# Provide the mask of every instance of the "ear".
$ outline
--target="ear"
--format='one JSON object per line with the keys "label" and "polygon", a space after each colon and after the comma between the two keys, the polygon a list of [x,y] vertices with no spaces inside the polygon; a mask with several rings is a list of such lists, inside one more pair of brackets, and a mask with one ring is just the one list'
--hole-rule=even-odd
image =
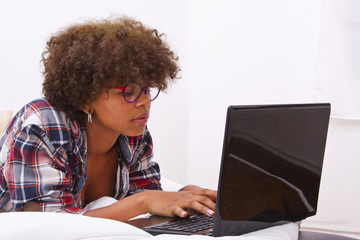
{"label": "ear", "polygon": [[93,113],[93,109],[91,105],[85,104],[85,105],[80,107],[82,111],[86,114],[90,114],[88,113],[92,114]]}

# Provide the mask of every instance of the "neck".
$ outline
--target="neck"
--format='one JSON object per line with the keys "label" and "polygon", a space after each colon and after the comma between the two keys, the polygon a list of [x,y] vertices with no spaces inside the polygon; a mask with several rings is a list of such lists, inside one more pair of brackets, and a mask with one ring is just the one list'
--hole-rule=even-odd
{"label": "neck", "polygon": [[110,153],[110,152],[113,148],[119,135],[102,128],[102,127],[93,123],[91,124],[86,121],[85,120],[85,125],[87,137],[87,148],[88,154],[93,155],[102,155]]}

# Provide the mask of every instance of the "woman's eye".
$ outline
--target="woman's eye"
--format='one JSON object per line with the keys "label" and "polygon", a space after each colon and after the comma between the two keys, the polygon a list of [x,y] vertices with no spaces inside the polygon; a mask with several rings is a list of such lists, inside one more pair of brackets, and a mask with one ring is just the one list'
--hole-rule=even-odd
{"label": "woman's eye", "polygon": [[130,92],[125,92],[124,94],[125,96],[129,96],[133,95],[134,92],[132,91]]}

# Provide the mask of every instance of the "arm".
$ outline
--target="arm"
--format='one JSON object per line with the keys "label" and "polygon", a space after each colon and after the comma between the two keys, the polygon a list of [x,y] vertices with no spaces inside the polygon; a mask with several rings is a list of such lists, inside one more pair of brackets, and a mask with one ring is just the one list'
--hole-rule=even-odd
{"label": "arm", "polygon": [[[178,192],[169,192],[161,191],[160,182],[160,175],[158,165],[152,161],[152,143],[150,134],[146,131],[143,137],[137,142],[133,142],[134,138],[129,140],[130,147],[123,147],[120,149],[134,149],[138,154],[130,154],[125,151],[121,153],[129,170],[129,180],[130,187],[128,196],[109,206],[103,208],[87,211],[85,215],[90,216],[108,218],[123,221],[144,213],[150,213],[155,215],[184,217],[188,214],[186,210],[191,209],[207,215],[212,215],[215,208],[216,191],[202,189],[198,187],[188,188],[184,191]],[[138,156],[138,158],[127,159],[126,156]]]}
{"label": "arm", "polygon": [[186,210],[190,209],[203,214],[210,216],[214,215],[215,204],[211,199],[216,198],[216,192],[211,190],[203,189],[197,191],[165,192],[167,191],[150,190],[144,191],[124,198],[109,206],[97,209],[87,211],[84,215],[88,216],[106,218],[115,220],[124,221],[144,213],[150,213],[154,215],[158,215],[172,217],[177,216],[182,217],[186,217],[188,214]]}
{"label": "arm", "polygon": [[[22,115],[18,116],[10,127],[8,135],[3,146],[8,152],[3,171],[6,183],[6,190],[9,194],[6,200],[6,211],[27,210],[30,205],[32,209],[39,211],[60,211],[81,213],[85,210],[78,208],[72,191],[73,181],[72,176],[67,157],[66,150],[60,146],[53,145],[49,137],[50,132],[53,134],[60,130],[65,129],[62,125],[56,126],[51,124],[51,128],[47,128],[43,120],[44,118],[40,109],[36,114],[31,108],[27,108]],[[62,132],[61,137],[65,138],[66,132]],[[51,114],[51,109],[47,113],[48,118]],[[61,140],[66,143],[66,138]]]}

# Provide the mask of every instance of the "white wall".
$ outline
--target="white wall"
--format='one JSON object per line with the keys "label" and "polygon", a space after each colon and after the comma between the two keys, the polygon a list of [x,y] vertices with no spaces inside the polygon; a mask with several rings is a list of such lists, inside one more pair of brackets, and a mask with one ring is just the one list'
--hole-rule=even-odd
{"label": "white wall", "polygon": [[[218,166],[222,148],[226,108],[231,104],[291,103],[308,102],[313,101],[313,71],[315,60],[320,6],[319,1],[311,1],[311,8],[308,8],[309,2],[289,1],[204,1],[189,2],[189,66],[189,120],[190,126],[189,137],[189,160],[193,163],[188,167],[189,177],[211,187],[216,186],[217,178],[205,178],[199,177],[198,170],[206,163],[212,166]],[[218,168],[209,168],[209,175],[216,176]],[[207,140],[199,142],[199,137]]]}
{"label": "white wall", "polygon": [[[359,103],[353,93],[360,93],[360,75],[353,71],[351,81],[347,81],[348,69],[359,69],[360,65],[353,53],[359,53],[360,45],[348,39],[352,37],[358,40],[359,28],[352,32],[348,26],[337,22],[337,7],[341,9],[345,19],[351,18],[345,14],[359,10],[359,5],[353,1],[233,1],[204,1],[189,1],[189,25],[188,62],[189,124],[188,181],[214,188],[217,184],[223,138],[226,106],[231,104],[290,103],[330,101],[337,118],[331,119],[322,180],[318,214],[304,221],[303,226],[314,230],[329,230],[339,233],[351,233],[355,236],[360,237],[359,203],[360,191],[357,185],[360,180],[358,173],[360,165],[358,144],[360,135],[360,119],[352,116],[359,116]],[[342,26],[347,31],[341,31],[345,36],[338,37],[329,30],[331,24]],[[341,106],[351,110],[351,117],[339,115]],[[336,91],[336,96],[326,95],[330,82],[332,91]],[[335,73],[338,79],[318,79]],[[334,13],[330,23],[323,18]],[[355,27],[359,23],[356,19],[348,25]],[[346,49],[350,57],[343,56],[342,49]],[[337,117],[356,119],[358,120],[342,120]]]}
{"label": "white wall", "polygon": [[[288,103],[310,102],[324,100],[318,96],[316,67],[319,53],[321,19],[324,3],[331,1],[311,0],[300,1],[292,0],[242,0],[201,0],[191,1],[143,0],[127,1],[123,0],[89,1],[6,0],[0,2],[0,70],[1,74],[0,109],[11,109],[15,112],[25,103],[41,95],[41,86],[42,80],[39,61],[47,39],[51,33],[68,24],[95,17],[106,17],[110,15],[125,14],[136,18],[166,34],[169,42],[180,56],[183,78],[168,90],[168,94],[162,94],[152,105],[152,117],[149,124],[154,140],[156,159],[161,165],[163,175],[184,184],[192,183],[216,189],[217,184],[224,129],[226,107],[231,104]],[[360,131],[360,121],[331,118],[320,196],[318,215],[305,221],[304,226],[308,228],[329,229],[339,232],[353,232],[355,236],[359,236],[360,226],[358,201],[360,194],[357,184],[360,180],[358,173],[360,152],[356,146],[359,141]],[[360,76],[355,74],[355,79],[360,82]]]}

